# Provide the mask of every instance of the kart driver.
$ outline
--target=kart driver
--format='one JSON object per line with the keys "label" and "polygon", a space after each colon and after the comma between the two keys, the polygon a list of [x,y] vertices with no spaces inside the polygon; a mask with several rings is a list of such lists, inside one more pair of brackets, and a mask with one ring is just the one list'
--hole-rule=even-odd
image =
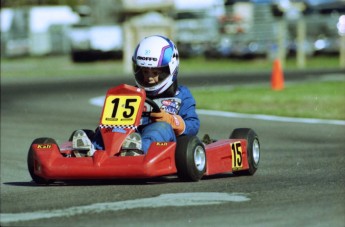
{"label": "kart driver", "polygon": [[[146,154],[152,142],[175,142],[177,136],[184,135],[196,135],[199,129],[200,123],[195,109],[196,103],[191,93],[187,87],[182,85],[178,85],[177,79],[179,67],[179,56],[177,48],[172,41],[167,38],[162,36],[155,35],[144,38],[137,46],[132,57],[133,69],[136,85],[146,91],[146,95],[154,101],[160,107],[161,111],[157,113],[151,112],[149,117],[142,117],[141,124],[138,128],[138,132],[130,134],[126,139],[122,147],[125,152],[119,155],[131,156],[135,155]],[[94,151],[103,149],[103,143],[100,134],[96,132],[95,138],[91,143],[83,130],[77,130],[73,137],[73,147],[77,149],[80,147],[90,147],[89,155],[92,155]],[[145,109],[150,107],[145,104]]]}

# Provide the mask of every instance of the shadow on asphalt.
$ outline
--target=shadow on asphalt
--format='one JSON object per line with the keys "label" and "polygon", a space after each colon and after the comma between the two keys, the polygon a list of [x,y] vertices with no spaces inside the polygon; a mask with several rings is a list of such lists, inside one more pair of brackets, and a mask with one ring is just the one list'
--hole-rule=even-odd
{"label": "shadow on asphalt", "polygon": [[[73,180],[57,181],[48,185],[41,184],[37,184],[33,181],[21,182],[5,182],[4,184],[6,185],[20,187],[36,187],[45,186],[43,187],[52,186],[89,186],[112,185],[152,185],[157,184],[180,183],[197,183],[195,182],[188,182],[182,181],[176,176],[165,176],[161,177],[146,179],[108,179],[86,180]],[[236,175],[229,173],[224,173],[222,174],[218,174],[210,176],[204,176],[201,181],[206,181],[216,179],[228,178],[237,177]]]}

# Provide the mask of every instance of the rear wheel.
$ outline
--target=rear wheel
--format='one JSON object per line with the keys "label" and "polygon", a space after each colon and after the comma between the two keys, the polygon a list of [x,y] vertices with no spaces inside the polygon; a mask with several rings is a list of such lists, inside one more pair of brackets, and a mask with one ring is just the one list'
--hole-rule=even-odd
{"label": "rear wheel", "polygon": [[253,175],[256,171],[258,167],[260,159],[260,144],[259,139],[257,135],[252,129],[248,128],[238,128],[233,131],[230,136],[230,139],[243,139],[247,140],[247,152],[249,168],[248,170],[237,171],[233,174],[240,175]]}
{"label": "rear wheel", "polygon": [[177,173],[179,178],[184,181],[199,181],[203,176],[206,170],[206,154],[204,146],[200,140],[195,136],[182,136],[177,139],[177,145],[175,155],[175,161],[177,169]]}
{"label": "rear wheel", "polygon": [[29,149],[27,159],[27,163],[29,172],[33,181],[38,184],[49,184],[54,182],[54,180],[50,179],[46,179],[39,176],[35,174],[35,168],[39,168],[36,165],[34,157],[34,150],[32,149],[32,145],[35,144],[57,144],[55,140],[51,138],[36,138],[32,143]]}

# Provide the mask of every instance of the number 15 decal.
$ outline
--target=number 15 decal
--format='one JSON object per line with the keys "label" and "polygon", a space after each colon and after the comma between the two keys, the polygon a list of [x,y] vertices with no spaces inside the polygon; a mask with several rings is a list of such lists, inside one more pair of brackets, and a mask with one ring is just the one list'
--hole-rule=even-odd
{"label": "number 15 decal", "polygon": [[233,155],[232,159],[233,169],[241,169],[243,164],[242,159],[242,149],[241,144],[240,142],[236,142],[231,144],[232,155]]}
{"label": "number 15 decal", "polygon": [[103,114],[101,121],[101,124],[108,125],[133,125],[135,122],[139,108],[141,100],[141,96],[121,96],[109,95],[106,100],[105,103]]}

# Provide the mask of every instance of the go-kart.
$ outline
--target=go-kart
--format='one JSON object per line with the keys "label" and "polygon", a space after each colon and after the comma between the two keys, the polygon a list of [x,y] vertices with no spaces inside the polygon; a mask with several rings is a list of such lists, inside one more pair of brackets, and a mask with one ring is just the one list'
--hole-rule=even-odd
{"label": "go-kart", "polygon": [[[128,135],[134,132],[140,124],[141,117],[148,114],[146,106],[151,106],[151,111],[159,111],[159,106],[152,100],[147,98],[144,90],[133,86],[123,84],[119,86],[109,89],[106,95],[100,119],[99,129],[104,143],[104,150],[96,150],[93,156],[75,156],[72,144],[72,137],[60,146],[51,138],[38,138],[33,141],[28,152],[27,162],[29,172],[34,182],[38,184],[50,184],[58,181],[96,179],[116,179],[151,178],[170,175],[176,175],[183,181],[198,181],[204,176],[226,173],[232,173],[238,175],[253,175],[258,167],[260,156],[260,145],[258,135],[250,128],[241,128],[233,130],[229,139],[213,140],[208,137],[208,141],[202,141],[196,136],[179,136],[176,142],[153,142],[146,154],[135,156],[120,156],[122,144]],[[85,130],[92,137],[93,130]]]}

